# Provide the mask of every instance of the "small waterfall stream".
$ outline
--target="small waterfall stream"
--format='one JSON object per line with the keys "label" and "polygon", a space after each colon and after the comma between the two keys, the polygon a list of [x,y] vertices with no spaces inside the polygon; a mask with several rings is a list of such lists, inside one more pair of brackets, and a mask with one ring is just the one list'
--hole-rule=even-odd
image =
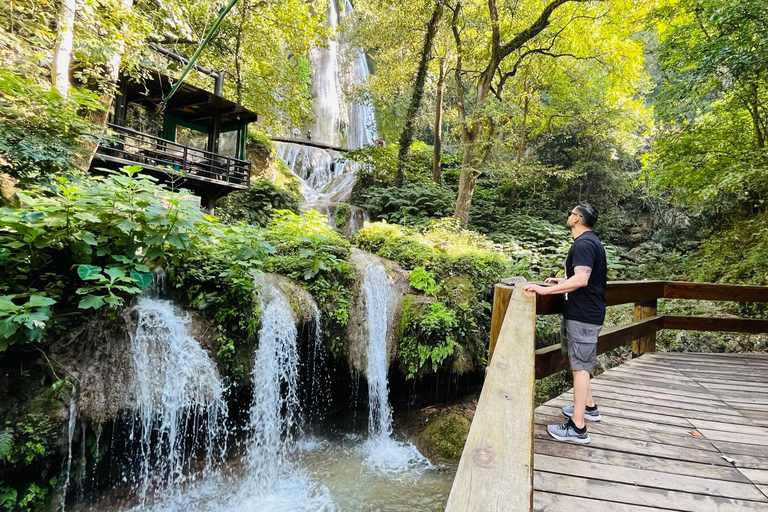
{"label": "small waterfall stream", "polygon": [[389,473],[401,473],[413,470],[422,470],[430,466],[429,462],[421,455],[413,444],[396,440],[393,436],[392,419],[392,409],[389,402],[388,375],[389,364],[387,340],[388,336],[390,302],[394,300],[393,286],[381,261],[374,257],[368,255],[361,258],[365,265],[362,290],[366,306],[368,345],[366,353],[366,376],[368,384],[368,438],[364,446],[365,454],[365,464],[374,470]]}
{"label": "small waterfall stream", "polygon": [[[136,489],[143,504],[150,490],[172,489],[185,481],[195,449],[204,448],[208,469],[226,452],[226,429],[227,405],[224,399],[225,390],[213,361],[189,333],[187,327],[189,320],[170,301],[142,296],[135,307],[138,318],[138,326],[132,338],[131,357],[134,369],[134,389],[136,412],[131,439],[138,441],[140,470]],[[186,443],[192,438],[192,448]]]}

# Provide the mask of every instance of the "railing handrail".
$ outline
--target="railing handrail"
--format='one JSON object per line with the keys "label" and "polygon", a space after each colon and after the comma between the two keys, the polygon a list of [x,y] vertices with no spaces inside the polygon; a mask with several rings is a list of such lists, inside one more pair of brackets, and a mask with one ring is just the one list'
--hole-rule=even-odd
{"label": "railing handrail", "polygon": [[220,154],[206,150],[183,144],[143,132],[135,130],[131,128],[110,123],[106,125],[111,129],[117,132],[123,131],[131,133],[135,135],[161,142],[165,145],[172,145],[178,147],[181,151],[185,148],[190,151],[199,153],[208,158],[213,159],[224,159],[233,161],[238,163],[251,164],[247,160],[243,160],[238,158]]}
{"label": "railing handrail", "polygon": [[224,183],[241,188],[247,187],[250,182],[250,174],[251,162],[182,144],[112,123],[106,125],[115,132],[119,143],[111,142],[108,138],[102,141],[100,147],[104,158],[111,158],[120,163],[134,162],[148,169],[158,169],[178,173],[193,179]]}
{"label": "railing handrail", "polygon": [[[535,381],[568,367],[568,358],[561,353],[559,344],[535,351],[535,325],[537,316],[560,313],[561,298],[556,295],[534,296],[521,292],[521,285],[497,284],[495,290],[492,314],[491,337],[486,378],[445,512],[503,510],[511,512],[527,512],[533,509],[533,416]],[[677,299],[716,300],[736,302],[768,302],[768,286],[755,286],[667,281],[608,282],[606,301],[608,305],[635,303],[633,322],[604,330],[598,338],[597,352],[601,353],[632,342],[634,355],[655,351],[655,333],[664,329],[761,333],[768,332],[768,320],[731,317],[700,317],[656,314],[657,299]],[[534,371],[527,367],[533,362]]]}

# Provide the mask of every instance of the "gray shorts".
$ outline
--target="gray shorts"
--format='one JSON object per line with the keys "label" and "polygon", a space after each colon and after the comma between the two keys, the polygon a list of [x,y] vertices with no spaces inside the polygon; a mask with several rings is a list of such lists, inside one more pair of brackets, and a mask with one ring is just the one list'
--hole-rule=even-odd
{"label": "gray shorts", "polygon": [[562,355],[567,355],[569,359],[571,370],[584,370],[590,372],[594,371],[596,362],[596,345],[599,333],[602,327],[601,325],[590,324],[569,319],[563,319],[560,332],[561,340],[561,351]]}

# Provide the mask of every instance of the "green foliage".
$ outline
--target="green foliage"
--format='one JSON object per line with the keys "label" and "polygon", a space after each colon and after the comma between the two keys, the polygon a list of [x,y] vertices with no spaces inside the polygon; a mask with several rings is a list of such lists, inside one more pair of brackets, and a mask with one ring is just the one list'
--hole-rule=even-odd
{"label": "green foliage", "polygon": [[351,252],[349,242],[327,225],[327,217],[314,211],[307,212],[300,216],[290,211],[277,211],[272,223],[268,226],[266,237],[278,251],[270,261],[270,270],[296,280],[313,295],[322,311],[323,331],[329,346],[336,352],[340,345],[337,341],[348,321],[348,308],[351,298],[352,267],[346,261]]}
{"label": "green foliage", "polygon": [[230,223],[240,221],[264,227],[271,221],[275,210],[289,210],[295,212],[299,212],[299,204],[301,197],[267,180],[253,181],[248,191],[238,191],[229,194],[217,202],[216,214],[223,222]]}
{"label": "green foliage", "polygon": [[178,193],[170,192],[156,184],[154,178],[138,175],[139,167],[129,167],[104,177],[77,176],[73,178],[59,177],[47,186],[33,187],[18,195],[23,206],[0,209],[0,270],[7,277],[0,285],[0,349],[18,341],[38,341],[50,320],[51,306],[61,309],[73,307],[76,296],[81,296],[77,305],[80,309],[98,309],[106,305],[112,308],[122,305],[125,299],[138,293],[151,283],[150,267],[166,264],[170,251],[191,251],[197,243],[207,239],[205,224],[209,222],[195,204]]}
{"label": "green foliage", "polygon": [[334,217],[335,224],[338,229],[342,229],[345,226],[347,217],[349,210],[349,203],[340,203],[336,210]]}
{"label": "green foliage", "polygon": [[6,467],[12,467],[13,471],[5,472],[0,482],[0,506],[5,510],[39,510],[39,506],[56,486],[56,478],[51,478],[52,470],[50,457],[57,452],[60,425],[57,420],[55,410],[61,404],[50,397],[47,391],[44,395],[33,399],[23,411],[12,411],[4,420],[4,425],[0,433],[0,463]]}
{"label": "green foliage", "polygon": [[703,243],[699,249],[691,257],[687,272],[693,280],[708,282],[727,282],[742,284],[768,285],[768,213],[763,213],[750,219],[736,222],[731,226],[725,227]]}
{"label": "green foliage", "polygon": [[449,189],[429,183],[413,184],[403,188],[397,187],[374,187],[358,191],[355,195],[355,199],[369,214],[374,219],[382,219],[388,222],[406,225],[427,225],[431,219],[437,219],[449,216],[453,211],[455,200],[455,193]]}
{"label": "green foliage", "polygon": [[410,286],[415,289],[424,292],[425,295],[434,297],[440,289],[435,280],[432,274],[423,267],[420,266],[413,269],[410,274]]}
{"label": "green foliage", "polygon": [[453,355],[459,345],[452,334],[458,323],[455,315],[444,303],[436,302],[415,305],[413,296],[407,296],[403,304],[403,310],[401,322],[402,336],[398,350],[398,357],[407,379],[412,379],[421,373],[427,364],[429,369],[436,373],[446,358]]}
{"label": "green foliage", "polygon": [[41,85],[33,79],[20,76],[3,67],[0,71],[0,155],[0,171],[8,173],[13,177],[28,182],[54,173],[73,169],[72,160],[79,152],[83,138],[93,131],[93,125],[81,116],[82,111],[102,109],[95,94],[85,90],[75,90],[65,99],[54,89]]}

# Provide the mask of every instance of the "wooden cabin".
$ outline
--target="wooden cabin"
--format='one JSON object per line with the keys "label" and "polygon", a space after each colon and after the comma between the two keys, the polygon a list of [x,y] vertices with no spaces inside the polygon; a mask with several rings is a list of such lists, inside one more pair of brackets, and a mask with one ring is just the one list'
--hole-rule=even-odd
{"label": "wooden cabin", "polygon": [[110,134],[102,140],[92,164],[93,169],[140,165],[143,171],[156,177],[169,186],[188,189],[201,198],[201,204],[211,211],[218,198],[236,190],[244,190],[249,187],[251,164],[245,158],[245,147],[248,124],[257,120],[257,114],[238,104],[223,97],[223,73],[209,73],[216,78],[216,91],[212,93],[186,82],[181,85],[162,110],[158,106],[171,89],[176,80],[155,70],[148,70],[149,76],[139,81],[121,76],[114,109],[108,123]]}

